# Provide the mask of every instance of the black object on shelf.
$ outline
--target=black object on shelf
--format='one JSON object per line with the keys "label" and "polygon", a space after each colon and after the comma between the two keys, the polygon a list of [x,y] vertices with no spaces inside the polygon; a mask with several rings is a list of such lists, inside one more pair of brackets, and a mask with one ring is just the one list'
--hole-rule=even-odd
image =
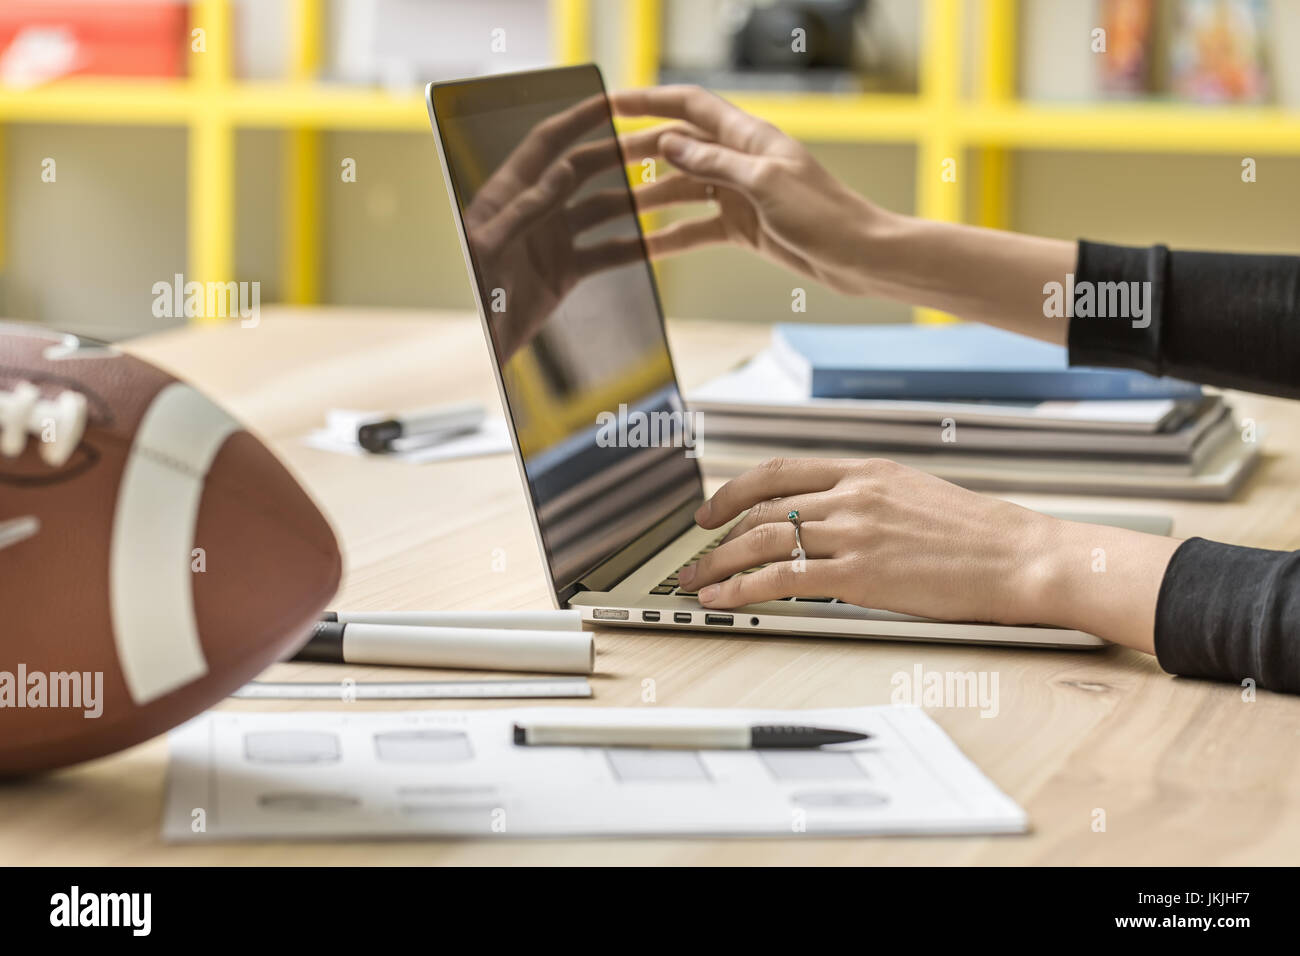
{"label": "black object on shelf", "polygon": [[795,72],[809,70],[849,71],[853,64],[854,21],[866,8],[868,0],[782,0],[772,5],[753,5],[731,37],[731,65],[736,71]]}

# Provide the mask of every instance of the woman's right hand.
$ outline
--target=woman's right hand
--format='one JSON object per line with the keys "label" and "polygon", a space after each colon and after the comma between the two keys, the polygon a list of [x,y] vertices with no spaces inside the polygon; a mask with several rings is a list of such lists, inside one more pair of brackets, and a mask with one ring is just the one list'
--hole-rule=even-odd
{"label": "woman's right hand", "polygon": [[618,91],[610,96],[615,112],[626,117],[651,116],[679,120],[658,134],[658,153],[681,172],[661,177],[634,190],[639,210],[646,211],[675,204],[716,201],[718,210],[715,216],[679,221],[646,236],[652,257],[673,255],[709,244],[730,243],[746,246],[791,269],[843,293],[868,293],[869,237],[892,217],[843,185],[820,164],[805,147],[770,124],[748,114],[714,94],[692,85]]}

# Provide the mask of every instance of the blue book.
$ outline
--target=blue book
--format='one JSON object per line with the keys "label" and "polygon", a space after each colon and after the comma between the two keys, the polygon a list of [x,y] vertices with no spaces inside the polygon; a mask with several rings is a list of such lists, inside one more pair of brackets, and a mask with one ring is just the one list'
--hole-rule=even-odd
{"label": "blue book", "polygon": [[780,324],[774,329],[772,351],[777,360],[811,398],[1041,401],[1056,400],[1193,398],[1201,395],[1201,386],[1170,378],[1158,378],[1139,371],[1068,367],[1066,348],[975,323],[872,325],[851,326]]}

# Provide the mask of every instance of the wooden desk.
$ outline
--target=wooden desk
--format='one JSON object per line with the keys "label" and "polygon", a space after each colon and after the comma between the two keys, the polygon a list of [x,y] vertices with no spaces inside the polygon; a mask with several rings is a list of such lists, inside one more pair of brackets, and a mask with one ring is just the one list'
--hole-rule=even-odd
{"label": "wooden desk", "polygon": [[[983,720],[976,709],[937,709],[930,712],[973,760],[1029,812],[1030,835],[992,838],[543,841],[509,840],[164,845],[158,836],[166,756],[162,739],[80,768],[0,788],[0,864],[382,864],[761,864],[1282,864],[1300,859],[1300,699],[1265,693],[1246,704],[1238,687],[1169,677],[1148,657],[1125,649],[1073,652],[839,640],[669,634],[626,630],[600,634],[594,706],[640,706],[641,681],[653,677],[661,706],[833,707],[890,702],[892,674],[914,670],[999,672],[1000,714]],[[345,548],[348,569],[338,605],[359,608],[546,607],[549,602],[514,462],[507,455],[421,467],[318,452],[298,440],[331,407],[403,407],[464,397],[497,401],[478,321],[467,316],[322,310],[305,313],[267,310],[259,328],[188,328],[138,341],[131,349],[206,389],[272,443],[333,518]],[[1270,456],[1235,501],[1221,504],[1022,495],[1018,500],[1041,507],[1171,513],[1179,536],[1201,535],[1263,547],[1300,548],[1300,404],[1241,396],[1238,406],[1267,430]],[[689,388],[761,348],[767,327],[681,322],[670,328],[680,373]],[[335,680],[341,673],[327,665],[279,664],[269,678]],[[221,707],[251,710],[304,704],[226,702]],[[392,670],[352,667],[348,676],[371,680]],[[1096,808],[1106,811],[1106,832],[1091,829]],[[497,548],[506,556],[504,573],[491,570]],[[448,676],[444,672],[406,671],[404,678]]]}

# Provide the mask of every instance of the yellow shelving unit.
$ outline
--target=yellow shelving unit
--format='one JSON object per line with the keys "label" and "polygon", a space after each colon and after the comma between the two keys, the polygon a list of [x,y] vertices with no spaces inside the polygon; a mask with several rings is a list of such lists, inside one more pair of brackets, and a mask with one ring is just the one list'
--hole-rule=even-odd
{"label": "yellow shelving unit", "polygon": [[[1039,149],[1266,154],[1300,154],[1300,113],[1276,109],[1217,108],[1162,103],[1053,105],[1021,103],[1016,100],[1018,0],[983,0],[979,4],[978,67],[973,97],[962,96],[962,48],[964,0],[924,0],[917,95],[835,95],[723,93],[729,100],[802,139],[829,142],[908,142],[916,144],[915,213],[935,220],[962,221],[972,197],[976,223],[996,229],[1009,226],[1008,193],[1014,150]],[[662,12],[659,0],[629,0],[628,85],[656,82]],[[963,167],[970,152],[979,153],[978,173],[973,179]],[[946,316],[927,310],[916,310],[919,321],[946,320]],[[954,161],[955,178],[944,179],[947,160]]]}
{"label": "yellow shelving unit", "polygon": [[[1300,113],[1276,109],[1214,108],[1169,104],[1046,105],[1018,102],[1015,97],[1017,0],[981,0],[979,31],[980,62],[973,96],[962,95],[963,0],[925,0],[917,95],[726,94],[734,103],[809,141],[914,143],[917,148],[916,213],[953,222],[966,217],[968,189],[980,224],[1006,226],[1008,182],[1013,150],[1060,149],[1300,155]],[[306,304],[319,298],[319,211],[320,131],[329,130],[428,131],[422,97],[317,83],[324,15],[322,0],[290,0],[292,49],[288,76],[282,82],[240,81],[231,75],[231,0],[193,0],[191,28],[204,30],[204,52],[191,52],[188,79],[168,81],[73,78],[33,90],[0,90],[0,122],[184,126],[189,132],[188,274],[202,282],[234,279],[234,133],[240,127],[284,130],[283,289],[287,300]],[[657,80],[662,32],[661,0],[624,0],[622,6],[625,74],[611,79],[620,85],[649,84]],[[555,61],[574,64],[591,58],[591,0],[551,0]],[[978,175],[973,182],[963,165],[970,150],[980,153]],[[945,160],[955,160],[955,181],[943,178]]]}
{"label": "yellow shelving unit", "polygon": [[[232,281],[234,268],[235,131],[240,128],[272,128],[284,131],[284,196],[282,248],[282,285],[286,301],[303,304],[319,297],[319,209],[320,131],[333,129],[429,132],[423,97],[318,83],[324,11],[323,0],[291,0],[288,34],[293,42],[287,79],[281,82],[238,81],[232,74],[231,0],[192,0],[190,28],[202,31],[202,51],[190,51],[188,78],[173,81],[74,77],[32,90],[0,89],[0,122],[186,126],[188,133],[187,277],[200,281]],[[552,0],[556,61],[572,64],[590,59],[590,0]]]}

